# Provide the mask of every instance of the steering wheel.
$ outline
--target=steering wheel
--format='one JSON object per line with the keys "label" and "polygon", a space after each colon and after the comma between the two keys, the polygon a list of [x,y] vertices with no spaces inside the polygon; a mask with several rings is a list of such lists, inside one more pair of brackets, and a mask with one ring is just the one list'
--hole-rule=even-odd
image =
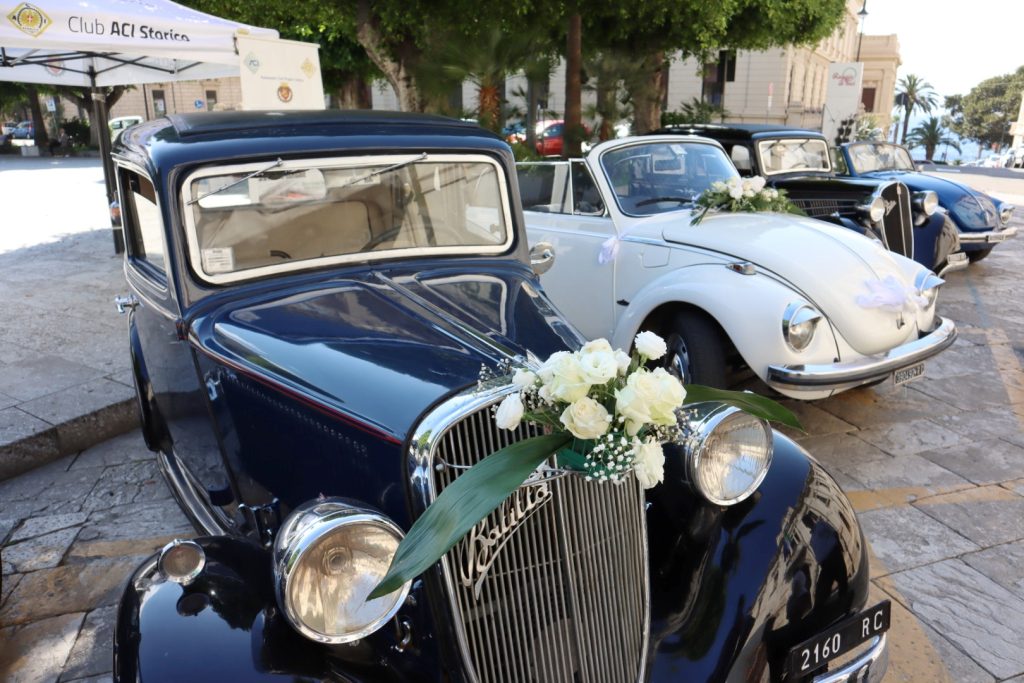
{"label": "steering wheel", "polygon": [[361,247],[361,252],[373,251],[384,242],[397,236],[402,231],[402,226],[396,226],[372,238]]}

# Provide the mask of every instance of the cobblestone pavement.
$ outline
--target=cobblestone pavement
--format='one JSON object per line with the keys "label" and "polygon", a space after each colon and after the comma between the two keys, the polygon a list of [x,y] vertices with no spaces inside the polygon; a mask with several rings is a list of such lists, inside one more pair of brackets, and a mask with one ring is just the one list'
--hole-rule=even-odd
{"label": "cobblestone pavement", "polygon": [[[808,431],[797,438],[831,471],[853,500],[874,553],[872,568],[875,597],[894,602],[889,683],[1024,681],[1024,521],[1024,301],[1019,275],[1024,271],[1024,238],[1000,246],[988,259],[950,277],[940,296],[940,313],[957,320],[961,335],[954,347],[927,364],[927,377],[906,387],[881,386],[848,392],[823,402],[791,403]],[[130,433],[0,484],[0,535],[3,581],[0,597],[0,681],[109,681],[112,622],[122,582],[141,559],[171,538],[192,533],[184,517],[175,506],[138,434]],[[1024,179],[1011,184],[981,187],[1024,196]]]}

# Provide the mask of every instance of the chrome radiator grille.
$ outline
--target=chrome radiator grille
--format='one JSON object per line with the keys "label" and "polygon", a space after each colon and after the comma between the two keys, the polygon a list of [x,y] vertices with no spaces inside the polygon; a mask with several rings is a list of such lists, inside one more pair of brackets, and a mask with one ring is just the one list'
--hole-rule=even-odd
{"label": "chrome radiator grille", "polygon": [[908,188],[901,183],[891,183],[883,188],[880,195],[886,204],[886,211],[883,221],[883,232],[885,244],[889,250],[900,254],[909,258],[913,258],[913,224],[911,210],[911,197]]}
{"label": "chrome radiator grille", "polygon": [[857,200],[839,199],[825,198],[827,199],[793,199],[794,203],[809,217],[814,218],[826,218],[836,215],[850,215],[856,213]]}
{"label": "chrome radiator grille", "polygon": [[[587,483],[580,477],[570,475],[529,481],[448,553],[442,563],[464,657],[479,683],[619,683],[637,681],[642,675],[648,623],[648,585],[643,492],[633,479],[622,485]],[[495,429],[488,401],[460,419],[434,443],[429,459],[433,472],[432,491],[439,492],[459,474],[459,467],[470,465],[499,448],[534,434],[525,426],[514,432]]]}

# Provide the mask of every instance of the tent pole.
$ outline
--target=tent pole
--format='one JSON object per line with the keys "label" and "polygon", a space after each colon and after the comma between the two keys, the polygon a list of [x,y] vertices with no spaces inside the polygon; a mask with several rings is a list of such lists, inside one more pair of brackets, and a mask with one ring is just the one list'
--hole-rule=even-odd
{"label": "tent pole", "polygon": [[[111,144],[108,121],[109,117],[106,104],[106,93],[100,88],[96,87],[94,69],[90,66],[90,75],[92,83],[91,92],[93,107],[93,118],[96,128],[104,174],[107,206],[110,208],[116,197],[116,183],[115,172],[111,154]],[[112,225],[115,253],[122,253],[124,249],[124,240],[121,225]]]}

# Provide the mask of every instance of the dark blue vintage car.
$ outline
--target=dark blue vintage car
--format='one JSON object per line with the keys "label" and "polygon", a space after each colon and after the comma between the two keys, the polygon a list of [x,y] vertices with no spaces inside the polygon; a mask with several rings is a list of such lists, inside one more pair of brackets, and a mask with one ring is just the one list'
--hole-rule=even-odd
{"label": "dark blue vintage car", "polygon": [[784,189],[795,204],[810,217],[835,223],[878,239],[890,250],[914,260],[941,275],[965,268],[969,262],[960,248],[956,226],[937,206],[936,198],[926,192],[915,192],[898,178],[842,178],[833,167],[828,142],[820,132],[774,125],[729,123],[721,125],[703,124],[672,127],[664,130],[711,137],[721,143],[742,176],[761,175],[774,187]]}
{"label": "dark blue vintage car", "polygon": [[[117,302],[129,315],[129,339],[143,432],[173,491],[202,536],[170,544],[131,575],[120,603],[114,643],[114,679],[121,682],[288,681],[384,682],[879,681],[885,672],[888,602],[868,608],[868,554],[854,511],[832,478],[798,446],[750,415],[738,431],[733,407],[699,403],[684,414],[690,439],[670,448],[665,483],[645,494],[637,484],[598,486],[575,476],[531,479],[429,571],[388,596],[365,599],[386,571],[403,532],[465,467],[530,432],[496,430],[489,411],[513,386],[477,386],[481,366],[499,372],[509,360],[525,363],[583,342],[544,295],[531,268],[512,155],[506,143],[470,124],[434,117],[363,112],[233,113],[173,115],[128,129],[114,150],[127,250],[124,268],[131,292]],[[751,482],[741,503],[716,505],[703,482]],[[743,471],[751,448],[766,458],[760,472]]]}
{"label": "dark blue vintage car", "polygon": [[946,210],[958,229],[961,247],[971,262],[979,261],[988,255],[997,244],[1015,236],[1017,230],[1008,226],[1015,207],[960,183],[933,175],[918,172],[909,152],[904,147],[886,142],[858,142],[841,145],[838,150],[841,171],[853,177],[899,181],[914,191],[930,191],[937,195],[940,206]]}

